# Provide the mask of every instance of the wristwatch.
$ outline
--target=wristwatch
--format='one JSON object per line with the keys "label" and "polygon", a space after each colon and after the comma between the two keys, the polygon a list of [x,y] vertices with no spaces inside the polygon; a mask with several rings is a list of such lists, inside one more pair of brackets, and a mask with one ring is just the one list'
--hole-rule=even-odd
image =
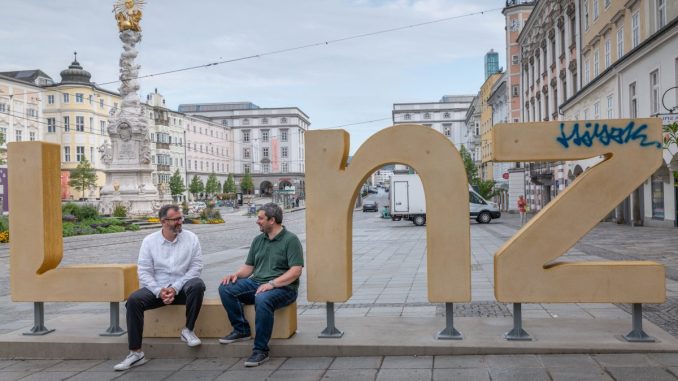
{"label": "wristwatch", "polygon": [[270,285],[274,288],[276,288],[277,287],[274,281],[275,280],[271,280],[267,283]]}

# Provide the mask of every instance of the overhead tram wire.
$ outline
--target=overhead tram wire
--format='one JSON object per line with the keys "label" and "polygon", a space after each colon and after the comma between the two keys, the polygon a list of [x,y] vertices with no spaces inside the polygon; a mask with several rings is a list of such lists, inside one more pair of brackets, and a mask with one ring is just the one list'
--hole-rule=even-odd
{"label": "overhead tram wire", "polygon": [[[135,79],[155,77],[164,75],[210,67],[241,61],[284,53],[316,47],[325,46],[336,43],[369,37],[403,30],[416,28],[425,26],[454,20],[493,12],[503,10],[503,8],[488,9],[424,22],[359,34],[301,45],[294,47],[280,49],[242,57],[218,61],[159,72],[139,76]],[[105,85],[118,83],[122,80],[115,80],[96,84],[99,85]],[[34,94],[44,92],[42,91],[24,93],[23,95]],[[60,92],[57,90],[47,90],[52,91]]]}
{"label": "overhead tram wire", "polygon": [[[193,144],[193,148],[186,148],[187,150],[223,160],[224,156],[207,152],[201,152],[194,146],[197,144],[203,144],[210,145],[214,142],[221,143],[219,142],[236,143],[235,137],[232,139],[220,139],[218,138],[210,139],[211,141],[207,143],[204,141],[190,141],[186,140],[181,144],[177,143],[170,143],[170,145],[179,146],[183,146],[182,144]],[[382,118],[355,122],[328,127],[324,127],[323,129],[334,129],[351,126],[374,123],[380,121],[391,120],[391,117]],[[78,131],[73,128],[69,127],[69,131],[65,131],[65,127],[61,121],[57,122],[55,117],[55,128],[63,129],[63,132],[70,132],[71,128],[75,132],[102,136],[106,137],[110,135],[106,134],[101,134],[100,132],[88,131]],[[48,125],[48,122],[39,121],[40,117],[33,117],[33,119],[6,112],[0,112],[9,115],[22,119],[36,122],[41,124]],[[233,156],[233,162],[238,162],[251,163],[250,160],[235,159]],[[301,159],[299,160],[290,160],[287,162],[302,162],[305,160]],[[250,138],[250,141],[254,142],[262,139],[259,138]],[[215,123],[218,127],[224,127],[222,126]],[[43,120],[48,118],[42,117]]]}
{"label": "overhead tram wire", "polygon": [[[198,141],[193,140],[193,141],[186,140],[186,144],[202,144],[227,143],[241,143],[235,137],[235,132],[231,130],[232,139],[223,139],[205,135],[206,140]],[[77,133],[82,133],[106,137],[110,135],[104,133],[96,132],[99,128],[95,128],[90,131],[86,129],[82,131],[78,131],[69,124],[69,131],[65,131],[65,126],[61,119],[55,118],[55,122],[54,127],[61,129],[65,132],[69,132],[72,130]],[[391,120],[391,116],[383,118],[361,121],[327,127],[322,127],[322,129],[334,129],[358,125],[373,123],[387,120]],[[13,116],[16,118],[32,121],[45,125],[50,125],[47,121],[48,117],[26,117],[10,112],[0,112],[0,114],[4,114]],[[229,128],[232,126],[224,126],[218,123],[213,122],[209,122],[199,118],[192,118],[190,119],[195,119],[218,128]],[[262,139],[251,137],[249,141],[258,142]],[[293,128],[299,126],[293,125],[287,125],[282,128]],[[193,150],[197,152],[196,148],[189,148],[189,150]],[[171,143],[173,145],[179,146],[179,144]],[[40,121],[39,119],[42,119],[46,121]],[[262,127],[260,124],[256,127]]]}

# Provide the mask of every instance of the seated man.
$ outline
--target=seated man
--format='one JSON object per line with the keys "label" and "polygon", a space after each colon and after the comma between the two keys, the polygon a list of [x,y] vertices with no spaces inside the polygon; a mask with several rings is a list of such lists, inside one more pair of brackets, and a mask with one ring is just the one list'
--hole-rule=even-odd
{"label": "seated man", "polygon": [[129,355],[113,368],[119,371],[143,364],[147,361],[141,349],[144,320],[144,311],[172,304],[186,305],[186,326],[181,331],[180,339],[192,347],[202,344],[193,331],[202,305],[205,289],[205,283],[199,278],[203,267],[201,248],[197,236],[189,231],[182,231],[183,217],[181,209],[176,205],[164,205],[159,212],[162,229],[145,237],[141,246],[138,261],[138,272],[141,288],[130,295],[126,304],[127,311],[126,316],[128,331]]}
{"label": "seated man", "polygon": [[236,273],[227,276],[223,279],[219,288],[219,294],[234,331],[218,341],[223,344],[251,339],[250,326],[244,316],[242,304],[255,304],[255,336],[253,353],[244,364],[248,367],[257,366],[269,359],[269,350],[268,343],[272,334],[274,319],[274,310],[287,306],[296,300],[299,281],[304,263],[302,246],[297,236],[281,225],[283,218],[282,208],[273,203],[267,203],[257,211],[257,223],[262,233],[253,240],[245,264],[240,267]]}

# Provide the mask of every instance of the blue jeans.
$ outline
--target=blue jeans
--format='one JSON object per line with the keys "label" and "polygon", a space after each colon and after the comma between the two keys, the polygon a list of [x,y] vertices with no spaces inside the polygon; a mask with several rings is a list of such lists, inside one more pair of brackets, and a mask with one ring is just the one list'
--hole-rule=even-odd
{"label": "blue jeans", "polygon": [[275,310],[286,306],[294,302],[297,297],[297,291],[288,286],[277,288],[255,295],[257,288],[262,284],[249,278],[239,278],[237,282],[219,286],[219,294],[223,305],[227,312],[231,324],[235,332],[246,334],[251,334],[250,326],[244,315],[243,304],[255,304],[255,331],[254,351],[269,352],[268,343],[272,334]]}

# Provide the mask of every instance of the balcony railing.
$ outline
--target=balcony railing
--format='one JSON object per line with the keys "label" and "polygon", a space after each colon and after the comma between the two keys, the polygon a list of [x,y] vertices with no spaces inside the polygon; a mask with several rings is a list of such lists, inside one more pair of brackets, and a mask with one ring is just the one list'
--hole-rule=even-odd
{"label": "balcony railing", "polygon": [[166,165],[158,164],[157,167],[157,171],[161,171],[168,172],[170,171],[170,165]]}

